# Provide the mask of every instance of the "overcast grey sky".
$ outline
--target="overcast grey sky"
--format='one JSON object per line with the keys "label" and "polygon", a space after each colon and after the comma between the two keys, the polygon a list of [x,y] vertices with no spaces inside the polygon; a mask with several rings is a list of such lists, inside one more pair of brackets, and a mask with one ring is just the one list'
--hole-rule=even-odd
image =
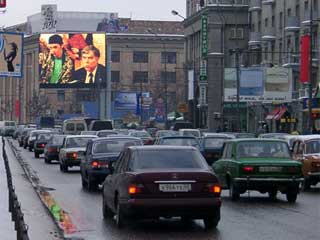
{"label": "overcast grey sky", "polygon": [[0,15],[0,27],[4,25],[9,26],[25,22],[29,16],[40,12],[42,4],[58,4],[58,11],[77,11],[100,12],[115,12],[119,13],[119,17],[131,17],[136,20],[168,20],[179,21],[183,19],[171,15],[171,10],[174,9],[184,16],[185,16],[185,0],[7,0],[7,9],[6,13]]}

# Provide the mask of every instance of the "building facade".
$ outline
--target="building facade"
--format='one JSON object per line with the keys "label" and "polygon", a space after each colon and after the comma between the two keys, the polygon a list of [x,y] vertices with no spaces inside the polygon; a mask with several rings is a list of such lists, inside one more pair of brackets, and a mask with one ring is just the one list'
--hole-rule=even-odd
{"label": "building facade", "polygon": [[[154,105],[158,99],[162,99],[163,103],[167,103],[167,112],[177,111],[177,104],[186,102],[185,90],[184,42],[183,27],[180,22],[150,21],[138,21],[125,18],[119,18],[121,28],[118,32],[106,33],[106,41],[111,50],[110,55],[111,63],[111,78],[107,80],[111,82],[111,93],[113,102],[117,92],[132,92],[139,93],[148,92],[148,116],[143,116],[143,121],[153,117]],[[88,105],[97,109],[98,114],[105,105],[104,89],[98,85],[92,88],[39,88],[39,33],[33,33],[30,35],[26,35],[24,41],[24,66],[22,79],[6,78],[0,78],[0,92],[1,100],[0,119],[16,120],[22,123],[33,122],[38,115],[49,114],[56,116],[76,114],[87,114],[85,110],[85,103],[93,103]],[[28,24],[25,23],[6,29],[12,31],[29,32]],[[91,13],[74,13],[79,17],[83,14],[88,18]],[[58,28],[57,33],[67,31]],[[96,28],[92,28],[90,32],[96,32]],[[122,117],[124,113],[116,115]],[[100,113],[102,118],[106,115]],[[133,110],[132,115],[137,113]],[[112,114],[117,114],[112,110]]]}
{"label": "building facade", "polygon": [[[292,69],[292,87],[293,91],[292,93],[293,101],[286,106],[291,113],[292,117],[297,119],[299,123],[299,130],[306,129],[308,124],[308,116],[307,109],[302,106],[308,96],[308,85],[304,85],[300,83],[300,42],[303,35],[312,33],[312,70],[311,79],[313,90],[313,96],[316,91],[319,81],[319,20],[319,0],[294,0],[290,1],[282,0],[273,1],[267,0],[250,0],[249,17],[250,23],[249,57],[251,65],[263,65],[280,66]],[[277,108],[276,104],[270,107],[272,109]],[[318,121],[316,128],[320,128]]]}

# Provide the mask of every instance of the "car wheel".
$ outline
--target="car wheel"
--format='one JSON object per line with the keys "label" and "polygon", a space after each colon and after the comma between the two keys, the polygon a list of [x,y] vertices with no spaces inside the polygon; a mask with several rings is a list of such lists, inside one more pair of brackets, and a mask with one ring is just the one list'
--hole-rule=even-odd
{"label": "car wheel", "polygon": [[25,145],[22,147],[25,149],[28,147]]}
{"label": "car wheel", "polygon": [[39,158],[39,153],[35,152],[34,153],[35,158]]}
{"label": "car wheel", "polygon": [[273,191],[269,191],[268,194],[270,199],[275,200],[277,197],[277,190],[271,190]]}
{"label": "car wheel", "polygon": [[117,200],[116,219],[116,224],[118,228],[122,228],[124,224],[123,214],[122,210],[121,205],[119,202],[119,200]]}
{"label": "car wheel", "polygon": [[114,216],[114,215],[110,208],[108,207],[106,201],[105,203],[105,198],[103,193],[103,202],[102,207],[103,215],[104,219],[110,218]]}
{"label": "car wheel", "polygon": [[87,188],[87,183],[83,177],[82,173],[81,176],[82,189],[83,188]]}
{"label": "car wheel", "polygon": [[215,218],[211,217],[208,217],[203,219],[206,231],[207,230],[213,229],[217,227],[219,220],[218,222]]}
{"label": "car wheel", "polygon": [[28,147],[29,151],[32,152],[32,147]]}
{"label": "car wheel", "polygon": [[230,185],[229,190],[229,194],[232,200],[235,201],[239,199],[240,198],[240,194],[237,189],[233,182],[231,182]]}
{"label": "car wheel", "polygon": [[88,191],[94,191],[98,189],[98,185],[95,181],[91,180],[90,181],[90,176],[88,176],[88,180],[87,185]]}
{"label": "car wheel", "polygon": [[296,192],[288,192],[287,194],[286,192],[286,197],[288,202],[292,203],[296,202],[297,197],[298,193]]}
{"label": "car wheel", "polygon": [[311,186],[311,183],[309,179],[308,178],[304,178],[304,181],[302,183],[302,190],[305,191],[310,190]]}
{"label": "car wheel", "polygon": [[60,170],[63,172],[68,172],[68,166],[62,163],[60,163]]}
{"label": "car wheel", "polygon": [[19,146],[22,147],[23,145],[23,144],[19,142]]}

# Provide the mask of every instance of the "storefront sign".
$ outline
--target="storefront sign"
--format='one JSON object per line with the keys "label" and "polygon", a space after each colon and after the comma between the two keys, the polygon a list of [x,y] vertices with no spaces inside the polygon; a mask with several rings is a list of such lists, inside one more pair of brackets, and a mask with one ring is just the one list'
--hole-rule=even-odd
{"label": "storefront sign", "polygon": [[201,20],[201,56],[204,58],[206,58],[208,53],[208,16],[206,15],[202,15]]}

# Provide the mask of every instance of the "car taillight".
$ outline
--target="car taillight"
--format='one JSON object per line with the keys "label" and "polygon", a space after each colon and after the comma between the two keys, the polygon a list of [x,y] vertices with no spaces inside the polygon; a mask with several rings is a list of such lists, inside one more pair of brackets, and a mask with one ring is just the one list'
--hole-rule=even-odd
{"label": "car taillight", "polygon": [[208,184],[207,187],[209,193],[212,193],[218,196],[220,196],[221,192],[221,186],[218,184]]}
{"label": "car taillight", "polygon": [[45,144],[38,144],[39,149],[40,148],[44,148],[45,146]]}
{"label": "car taillight", "polygon": [[245,166],[241,169],[243,169],[243,172],[248,173],[250,173],[254,171],[254,167],[250,166]]}
{"label": "car taillight", "polygon": [[143,191],[143,185],[139,184],[131,184],[133,185],[129,185],[128,189],[128,193],[131,195],[136,195],[134,194],[142,193]]}
{"label": "car taillight", "polygon": [[95,161],[91,162],[91,167],[94,168],[98,168],[96,169],[101,168],[103,167],[108,168],[109,164],[108,166],[108,162],[104,161],[94,160]]}
{"label": "car taillight", "polygon": [[67,158],[72,159],[77,159],[78,155],[77,153],[67,153]]}

